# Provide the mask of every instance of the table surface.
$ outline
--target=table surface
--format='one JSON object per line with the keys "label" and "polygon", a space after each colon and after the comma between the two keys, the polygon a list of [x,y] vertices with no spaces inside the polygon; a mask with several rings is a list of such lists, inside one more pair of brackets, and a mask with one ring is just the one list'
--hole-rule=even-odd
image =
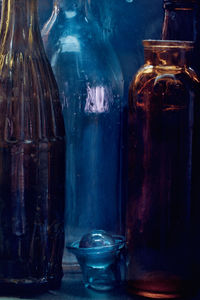
{"label": "table surface", "polygon": [[[82,282],[82,275],[79,273],[66,273],[63,279],[61,289],[54,291],[50,291],[46,293],[38,295],[26,297],[24,296],[19,297],[19,298],[11,296],[4,296],[0,297],[1,300],[15,300],[22,299],[27,300],[31,299],[36,300],[34,299],[41,300],[87,300],[91,299],[96,300],[143,300],[148,298],[127,295],[122,289],[116,289],[112,291],[106,293],[93,291],[93,290],[85,288]],[[200,300],[200,294],[194,298],[188,298],[183,300]]]}

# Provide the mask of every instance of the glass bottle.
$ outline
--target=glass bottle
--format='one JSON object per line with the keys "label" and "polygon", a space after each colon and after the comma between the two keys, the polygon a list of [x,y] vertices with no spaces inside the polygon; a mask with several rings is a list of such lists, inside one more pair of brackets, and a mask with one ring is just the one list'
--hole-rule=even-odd
{"label": "glass bottle", "polygon": [[64,122],[62,116],[57,87],[51,68],[44,51],[37,18],[37,0],[3,0],[2,20],[0,31],[0,159],[0,287],[7,290],[15,288],[23,289],[38,288],[55,287],[59,286],[62,276],[62,259],[64,244],[64,206],[65,158]]}
{"label": "glass bottle", "polygon": [[165,13],[162,31],[162,40],[174,40],[195,41],[194,58],[192,63],[196,71],[200,74],[200,60],[199,56],[200,48],[200,2],[197,0],[164,0],[164,5]]}
{"label": "glass bottle", "polygon": [[200,111],[200,102],[197,96],[200,84],[195,72],[189,66],[191,52],[193,48],[193,42],[169,41],[154,41],[148,40],[144,42],[145,64],[136,75],[130,87],[129,102],[130,107],[129,118],[129,194],[127,208],[127,236],[129,257],[128,273],[127,277],[129,290],[133,293],[152,298],[174,298],[189,293],[190,297],[198,283],[199,258],[200,243],[196,228],[200,226],[197,214],[199,213],[199,198],[191,196],[195,186],[199,186],[200,180],[196,176],[199,169]]}
{"label": "glass bottle", "polygon": [[[122,189],[121,184],[122,170],[122,119],[125,106],[122,101],[123,91],[123,78],[117,58],[108,40],[106,31],[102,32],[97,19],[92,12],[92,1],[86,0],[55,0],[52,16],[43,28],[42,35],[46,51],[58,83],[67,133],[67,179],[66,184],[67,188],[66,215],[66,240],[67,244],[79,239],[86,233],[96,229],[101,229],[116,234],[121,234],[123,230],[122,209]],[[66,262],[73,264],[72,257],[66,255]]]}
{"label": "glass bottle", "polygon": [[164,0],[164,5],[165,13],[162,34],[162,38],[165,40],[180,40],[191,41],[189,40],[195,41],[197,38],[197,34],[199,34],[197,31],[196,22],[197,14],[198,0]]}

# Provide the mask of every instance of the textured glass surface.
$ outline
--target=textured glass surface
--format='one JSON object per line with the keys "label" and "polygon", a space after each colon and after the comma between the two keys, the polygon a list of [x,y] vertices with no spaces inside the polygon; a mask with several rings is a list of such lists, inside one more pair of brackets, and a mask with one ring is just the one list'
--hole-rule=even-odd
{"label": "textured glass surface", "polygon": [[128,279],[130,290],[137,294],[154,298],[173,298],[189,292],[195,288],[197,277],[197,273],[199,266],[199,235],[196,228],[199,228],[199,219],[197,215],[199,199],[193,192],[199,188],[199,122],[200,118],[199,113],[200,103],[196,93],[199,88],[199,82],[194,72],[188,66],[188,58],[191,47],[189,43],[156,41],[145,42],[145,64],[136,75],[130,89],[129,136],[129,196],[127,208],[127,235],[130,258],[128,270]]}
{"label": "textured glass surface", "polygon": [[95,229],[102,229],[119,234],[122,230],[122,222],[121,171],[122,149],[123,145],[121,132],[125,107],[122,101],[123,93],[123,78],[117,58],[108,40],[107,35],[99,25],[98,20],[92,10],[92,2],[87,0],[60,0],[55,2],[52,16],[43,28],[42,35],[46,50],[59,86],[67,137],[67,179],[66,184],[67,188],[66,215],[66,242],[69,243],[80,238],[83,234]]}
{"label": "textured glass surface", "polygon": [[7,285],[11,287],[42,286],[49,282],[51,287],[58,285],[62,277],[62,258],[64,242],[64,197],[65,155],[64,126],[56,83],[50,66],[45,56],[37,20],[37,0],[4,0],[3,5],[3,14],[0,33],[0,166],[0,286],[7,288]]}

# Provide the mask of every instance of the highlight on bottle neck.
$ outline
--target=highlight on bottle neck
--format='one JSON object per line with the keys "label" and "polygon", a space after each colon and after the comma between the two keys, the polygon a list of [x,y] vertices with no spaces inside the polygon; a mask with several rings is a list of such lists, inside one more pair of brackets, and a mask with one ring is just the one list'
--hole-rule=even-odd
{"label": "highlight on bottle neck", "polygon": [[177,10],[181,9],[180,10],[184,9],[186,10],[190,9],[190,10],[194,9],[197,5],[200,5],[199,0],[164,0],[164,8],[167,9]]}
{"label": "highlight on bottle neck", "polygon": [[194,43],[190,41],[177,41],[155,40],[144,40],[143,43],[144,49],[145,63],[149,65],[157,66],[174,67],[190,66],[192,53],[194,47]]}
{"label": "highlight on bottle neck", "polygon": [[41,51],[43,51],[42,39],[41,38],[38,21],[37,4],[37,0],[3,0],[2,7],[2,14],[0,32],[0,36],[1,42],[0,47],[0,51],[10,51],[13,49],[20,51],[24,51],[28,46],[32,48],[36,46],[41,48]]}
{"label": "highlight on bottle neck", "polygon": [[23,23],[23,26],[27,25],[27,27],[33,27],[38,20],[37,19],[37,0],[3,0],[2,3],[2,24],[3,22],[6,27],[10,22],[17,24]]}
{"label": "highlight on bottle neck", "polygon": [[[5,10],[14,10],[16,7],[16,9],[21,8],[21,12],[27,11],[27,16],[29,16],[30,12],[37,13],[37,7],[38,1],[36,0],[1,0],[2,4],[2,8]],[[12,15],[14,12],[15,11],[12,11]]]}
{"label": "highlight on bottle neck", "polygon": [[73,12],[82,11],[88,11],[86,10],[90,9],[91,4],[91,0],[54,0],[54,7],[58,7],[58,8],[68,12],[72,12],[70,13],[73,14]]}

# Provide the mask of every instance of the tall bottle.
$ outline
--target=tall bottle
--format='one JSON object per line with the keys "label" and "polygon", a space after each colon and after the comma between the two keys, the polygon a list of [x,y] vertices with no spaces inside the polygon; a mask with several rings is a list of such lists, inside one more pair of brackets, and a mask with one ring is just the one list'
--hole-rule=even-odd
{"label": "tall bottle", "polygon": [[7,290],[12,287],[23,289],[50,287],[58,287],[62,277],[62,259],[64,243],[64,212],[65,153],[64,126],[56,83],[51,68],[45,55],[37,19],[37,0],[3,0],[2,18],[0,32],[0,164],[0,287]]}
{"label": "tall bottle", "polygon": [[84,234],[93,229],[103,229],[113,233],[121,233],[123,229],[121,185],[122,175],[121,167],[122,151],[122,118],[124,106],[122,101],[123,91],[123,78],[117,58],[109,42],[106,34],[102,34],[98,21],[92,13],[92,1],[86,0],[55,0],[53,14],[42,30],[42,35],[47,54],[49,58],[59,86],[67,134],[67,174],[66,237],[67,244],[77,240]]}
{"label": "tall bottle", "polygon": [[199,80],[194,71],[189,67],[192,48],[192,42],[170,41],[150,41],[144,41],[145,57],[145,64],[138,72],[130,87],[129,140],[129,194],[127,208],[127,237],[129,253],[128,279],[128,285],[131,292],[148,297],[163,299],[180,297],[189,293],[190,298],[193,291],[198,288],[199,272],[199,258],[200,244],[199,229],[200,225],[199,218],[199,191],[197,196],[195,190],[199,189],[200,179],[199,173],[200,161],[199,157],[200,145],[200,100],[197,93],[200,87]]}
{"label": "tall bottle", "polygon": [[165,13],[162,31],[162,40],[177,40],[190,41],[194,41],[195,45],[194,52],[194,58],[192,63],[196,71],[200,74],[200,54],[199,56],[200,50],[200,2],[197,0],[164,0],[164,7]]}

